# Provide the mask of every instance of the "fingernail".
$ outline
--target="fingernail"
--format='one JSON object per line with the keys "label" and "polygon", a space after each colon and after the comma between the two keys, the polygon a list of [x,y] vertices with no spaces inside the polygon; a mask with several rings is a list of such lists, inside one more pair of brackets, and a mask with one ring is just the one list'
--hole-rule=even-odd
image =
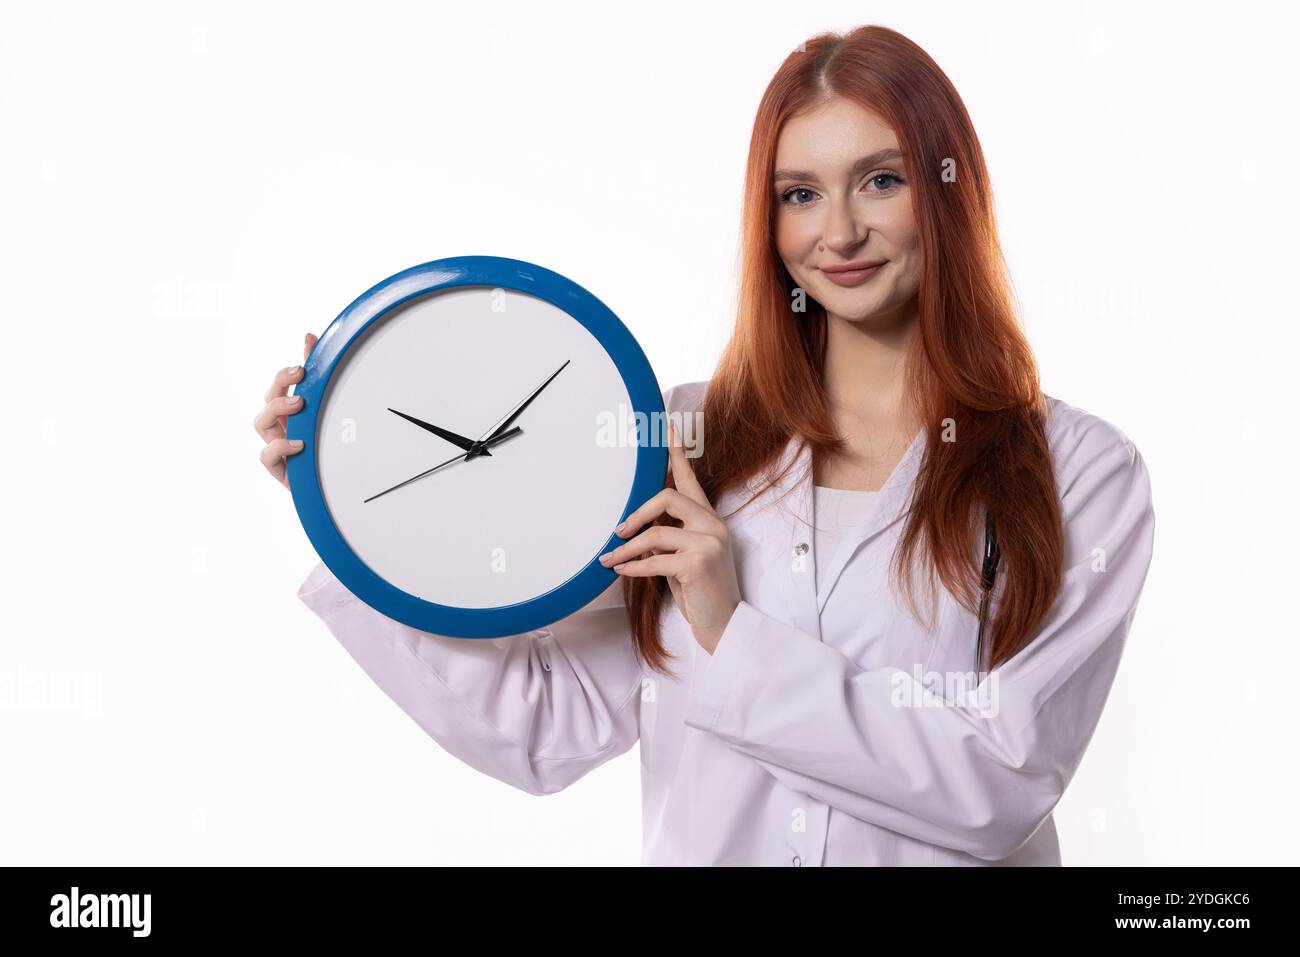
{"label": "fingernail", "polygon": [[297,449],[301,449],[304,444],[302,440],[290,440],[290,446]]}
{"label": "fingernail", "polygon": [[617,525],[615,529],[615,533],[621,533],[625,527],[626,523],[627,522],[623,522]]}
{"label": "fingernail", "polygon": [[599,556],[599,561],[603,564],[607,564],[610,560],[610,555],[613,553],[607,553]]}
{"label": "fingernail", "polygon": [[286,397],[286,403],[291,405],[295,405],[301,401],[301,397],[296,395]]}
{"label": "fingernail", "polygon": [[287,369],[287,374],[290,376],[296,376],[300,372],[302,367],[300,365],[296,365]]}

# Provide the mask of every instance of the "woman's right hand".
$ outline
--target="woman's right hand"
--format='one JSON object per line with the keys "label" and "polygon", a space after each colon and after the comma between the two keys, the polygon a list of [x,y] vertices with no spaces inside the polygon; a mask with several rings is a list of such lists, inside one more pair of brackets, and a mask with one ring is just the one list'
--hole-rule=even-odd
{"label": "woman's right hand", "polygon": [[[285,457],[298,453],[304,447],[302,442],[285,438],[287,417],[301,409],[302,399],[297,396],[288,396],[287,392],[290,385],[299,381],[304,373],[301,365],[279,370],[265,396],[266,404],[253,421],[254,428],[266,443],[259,456],[262,464],[283,486],[289,487]],[[305,362],[317,340],[317,336],[307,332],[304,343],[303,357]]]}

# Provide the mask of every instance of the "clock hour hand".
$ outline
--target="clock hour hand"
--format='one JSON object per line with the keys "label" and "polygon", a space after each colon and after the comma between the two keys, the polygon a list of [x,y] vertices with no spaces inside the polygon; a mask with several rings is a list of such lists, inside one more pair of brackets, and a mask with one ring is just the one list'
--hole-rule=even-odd
{"label": "clock hour hand", "polygon": [[[499,435],[513,423],[532,402],[568,364],[572,360],[567,360],[562,365],[512,412],[506,420],[496,427],[494,431],[480,442],[489,442],[495,437]],[[469,457],[473,457],[477,454],[488,454],[484,451],[477,451],[471,450]]]}
{"label": "clock hour hand", "polygon": [[[433,467],[391,487],[363,500],[363,504],[369,502],[426,476],[442,468],[455,462],[473,457],[471,453],[467,452],[455,456]],[[480,443],[471,443],[482,445],[485,449],[478,454],[486,454],[486,447],[500,443],[522,432],[521,427],[515,427],[507,432]]]}
{"label": "clock hour hand", "polygon": [[[389,411],[442,438],[467,452],[472,450],[475,444],[473,440],[419,419],[389,407]],[[489,451],[484,450],[479,454],[490,455]]]}

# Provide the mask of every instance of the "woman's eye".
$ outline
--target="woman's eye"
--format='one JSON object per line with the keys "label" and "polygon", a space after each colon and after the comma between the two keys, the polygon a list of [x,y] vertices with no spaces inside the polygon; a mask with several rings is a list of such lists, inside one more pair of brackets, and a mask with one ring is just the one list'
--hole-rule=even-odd
{"label": "woman's eye", "polygon": [[[781,196],[782,203],[797,207],[808,205],[816,195],[814,191],[806,187],[794,187],[785,191]],[[875,188],[869,191],[879,193],[889,192],[904,181],[894,173],[878,173],[867,180],[867,184],[872,184]],[[800,194],[804,194],[808,199],[795,199]]]}

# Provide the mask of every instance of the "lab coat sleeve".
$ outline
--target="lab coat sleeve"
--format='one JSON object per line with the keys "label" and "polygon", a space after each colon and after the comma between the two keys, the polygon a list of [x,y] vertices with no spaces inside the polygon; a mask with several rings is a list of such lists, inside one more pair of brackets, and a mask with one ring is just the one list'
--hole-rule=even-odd
{"label": "lab coat sleeve", "polygon": [[[583,608],[550,626],[519,635],[490,639],[460,639],[420,631],[388,618],[355,597],[321,562],[301,585],[299,595],[382,690],[446,750],[480,771],[532,794],[549,794],[563,789],[593,769],[630,749],[639,738],[639,702],[644,672],[633,645],[620,577]],[[682,409],[699,393],[699,385],[682,384],[662,393],[666,410]]]}
{"label": "lab coat sleeve", "polygon": [[390,698],[447,751],[482,772],[531,794],[549,794],[563,789],[588,772],[629,749],[639,739],[639,696],[643,673],[634,653],[618,580],[587,606],[546,628],[518,635],[489,639],[461,639],[424,632],[390,619],[357,598],[320,562],[301,585],[298,597],[319,617],[357,663]]}
{"label": "lab coat sleeve", "polygon": [[1148,471],[1136,447],[1118,431],[1094,430],[1058,477],[1066,539],[1066,562],[1059,596],[1027,647],[984,679],[986,697],[926,689],[910,674],[892,666],[863,670],[838,650],[741,600],[712,656],[702,655],[685,724],[711,732],[734,749],[755,758],[782,783],[853,816],[911,837],[994,861],[1008,857],[1031,837],[1056,805],[1082,757],[1107,698],[1146,577],[1153,549],[1154,515]]}

